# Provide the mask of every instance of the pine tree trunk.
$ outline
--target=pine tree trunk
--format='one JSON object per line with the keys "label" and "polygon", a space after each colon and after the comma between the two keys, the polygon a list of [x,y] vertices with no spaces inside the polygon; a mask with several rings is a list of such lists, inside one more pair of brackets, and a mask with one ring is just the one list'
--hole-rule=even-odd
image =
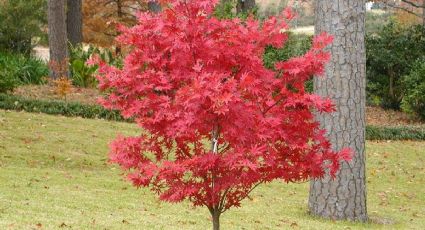
{"label": "pine tree trunk", "polygon": [[65,17],[65,0],[48,0],[48,34],[50,53],[50,62],[54,67],[50,69],[50,76],[54,79],[64,76],[66,77],[68,73],[67,67],[68,65],[67,61],[68,57],[67,41],[67,37]]}
{"label": "pine tree trunk", "polygon": [[236,8],[236,12],[239,13],[243,12],[244,13],[249,12],[255,8],[256,4],[255,5],[255,0],[238,0]]}
{"label": "pine tree trunk", "polygon": [[67,32],[68,40],[73,46],[82,42],[83,38],[82,33],[82,0],[67,0],[67,11],[66,20]]}
{"label": "pine tree trunk", "polygon": [[337,112],[331,114],[316,115],[323,128],[328,129],[328,137],[332,142],[334,149],[339,150],[344,147],[350,147],[354,152],[353,160],[349,163],[343,162],[340,171],[334,181],[328,177],[310,182],[309,210],[312,215],[333,219],[344,219],[360,221],[367,221],[365,171],[365,51],[364,39],[365,35],[365,0],[317,0],[315,8],[316,21],[315,28],[316,35],[324,31],[334,36],[334,42],[331,47],[332,58],[326,69],[324,78],[315,78],[314,87],[315,94],[331,98],[336,105]]}
{"label": "pine tree trunk", "polygon": [[425,0],[423,0],[422,7],[422,24],[425,28]]}

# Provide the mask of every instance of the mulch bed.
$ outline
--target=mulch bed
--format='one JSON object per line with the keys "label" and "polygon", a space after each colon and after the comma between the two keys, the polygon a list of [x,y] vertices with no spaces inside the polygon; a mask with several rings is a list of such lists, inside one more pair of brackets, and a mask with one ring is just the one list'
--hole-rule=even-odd
{"label": "mulch bed", "polygon": [[19,87],[14,90],[13,95],[40,100],[65,100],[69,102],[78,102],[84,104],[88,104],[90,105],[97,104],[97,100],[101,95],[97,89],[81,88],[72,87],[71,92],[66,95],[66,98],[60,97],[62,96],[56,94],[54,87],[47,85],[24,85]]}
{"label": "mulch bed", "polygon": [[[26,97],[24,98],[59,100],[64,100],[72,102],[77,102],[90,105],[97,104],[97,99],[102,95],[97,89],[77,88],[73,88],[71,92],[65,97],[67,98],[62,98],[54,93],[54,88],[48,85],[25,85],[17,88],[13,93],[14,95],[19,96]],[[368,125],[379,126],[420,126],[425,124],[425,123],[418,120],[407,114],[400,111],[389,110],[385,110],[379,107],[366,107],[366,122]]]}

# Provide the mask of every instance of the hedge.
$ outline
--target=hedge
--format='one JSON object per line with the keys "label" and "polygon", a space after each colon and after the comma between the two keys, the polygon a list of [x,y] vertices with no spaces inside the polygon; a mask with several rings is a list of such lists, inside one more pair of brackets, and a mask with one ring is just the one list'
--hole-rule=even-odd
{"label": "hedge", "polygon": [[383,127],[371,126],[367,126],[366,129],[366,139],[369,140],[425,140],[425,126],[420,127],[416,126],[411,126],[389,127]]}
{"label": "hedge", "polygon": [[[85,118],[94,118],[118,121],[132,122],[125,119],[116,111],[107,110],[100,106],[83,104],[75,102],[69,102],[54,100],[42,100],[28,99],[16,96],[5,94],[0,94],[0,109],[42,113],[62,115],[72,117],[78,116]],[[385,127],[372,126],[366,126],[366,140],[425,140],[425,126],[420,127],[416,126]]]}
{"label": "hedge", "polygon": [[110,120],[119,121],[127,121],[120,115],[118,111],[107,110],[100,106],[96,105],[91,105],[83,104],[76,102],[70,102],[55,100],[41,100],[29,99],[7,94],[0,94],[0,109],[21,111],[61,115],[72,117],[94,118]]}

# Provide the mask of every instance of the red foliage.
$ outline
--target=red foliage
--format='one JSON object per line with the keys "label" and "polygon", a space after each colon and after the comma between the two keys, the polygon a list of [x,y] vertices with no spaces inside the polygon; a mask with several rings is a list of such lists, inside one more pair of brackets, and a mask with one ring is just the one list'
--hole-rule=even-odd
{"label": "red foliage", "polygon": [[[340,160],[350,159],[349,151],[334,152],[311,111],[332,112],[333,108],[331,101],[306,92],[303,83],[312,76],[321,74],[330,55],[323,50],[333,39],[324,33],[314,39],[313,48],[304,55],[276,64],[276,70],[265,69],[262,62],[262,56],[266,45],[281,47],[287,39],[287,19],[283,16],[271,18],[261,23],[251,18],[243,22],[238,19],[219,20],[211,16],[216,0],[189,1],[173,0],[160,14],[140,13],[138,25],[131,28],[121,28],[122,34],[118,39],[121,44],[131,46],[132,50],[125,59],[123,69],[117,69],[98,60],[100,88],[111,93],[101,102],[105,107],[120,110],[125,117],[132,117],[143,130],[139,137],[120,137],[111,144],[110,160],[122,166],[135,186],[148,186],[159,195],[162,200],[176,203],[188,198],[196,206],[206,206],[221,213],[233,206],[239,206],[241,201],[259,184],[282,178],[286,183],[322,177],[328,170],[332,176],[339,170]],[[286,11],[285,15],[292,15]]]}

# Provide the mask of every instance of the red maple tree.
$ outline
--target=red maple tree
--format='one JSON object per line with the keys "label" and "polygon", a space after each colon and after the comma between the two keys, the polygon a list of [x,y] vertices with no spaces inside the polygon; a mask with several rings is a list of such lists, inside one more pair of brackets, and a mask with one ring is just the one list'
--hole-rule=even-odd
{"label": "red maple tree", "polygon": [[163,201],[178,202],[188,198],[195,206],[207,206],[212,216],[214,229],[219,229],[219,216],[233,206],[240,206],[241,202],[257,185],[277,179],[292,182],[322,177],[328,170],[332,176],[339,170],[340,161],[349,159],[350,151],[334,152],[315,119],[313,112],[332,112],[333,108],[331,101],[305,91],[304,82],[313,76],[321,74],[330,55],[323,50],[333,39],[324,33],[314,39],[312,49],[303,56],[277,63],[274,71],[263,67],[262,56],[267,45],[282,47],[289,36],[284,32],[288,28],[287,21],[294,16],[287,9],[278,17],[272,17],[261,23],[251,18],[244,21],[237,19],[219,20],[211,16],[217,0],[186,1],[182,0],[171,0],[160,14],[140,13],[138,24],[131,28],[122,27],[118,42],[132,48],[125,60],[122,70],[108,65],[99,60],[92,60],[99,65],[100,89],[110,92],[101,102],[106,108],[117,109],[127,118],[133,118],[143,130],[138,137],[118,137],[111,145],[110,160],[120,165],[128,174],[128,178],[136,186],[150,187]]}

